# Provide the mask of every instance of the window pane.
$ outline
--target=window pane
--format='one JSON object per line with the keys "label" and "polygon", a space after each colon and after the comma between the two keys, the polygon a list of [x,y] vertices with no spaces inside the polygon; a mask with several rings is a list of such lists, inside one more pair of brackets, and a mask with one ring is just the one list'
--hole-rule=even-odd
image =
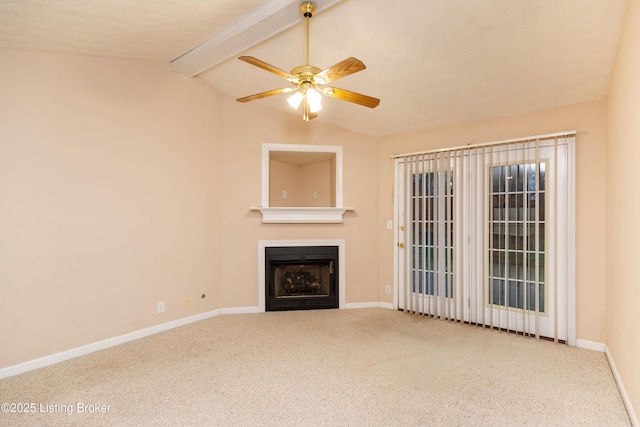
{"label": "window pane", "polygon": [[519,176],[520,174],[519,165],[511,165],[506,167],[506,171],[507,191],[510,192],[522,191],[520,185],[520,190],[518,190],[518,182],[523,180]]}
{"label": "window pane", "polygon": [[[535,300],[531,301],[535,294],[535,279],[538,281],[540,299],[544,298],[544,254],[545,238],[544,209],[545,193],[541,190],[544,183],[544,163],[526,163],[492,167],[491,173],[492,183],[489,197],[490,205],[489,228],[491,232],[489,253],[490,302],[522,310],[526,306],[528,310],[535,309]],[[543,312],[544,301],[540,301],[540,306]],[[525,294],[525,280],[529,283]]]}
{"label": "window pane", "polygon": [[[412,269],[412,288],[414,292],[431,295],[438,295],[442,283],[444,293],[448,296],[452,296],[452,289],[453,235],[454,224],[452,218],[454,210],[453,185],[453,174],[448,172],[430,172],[426,173],[414,174],[412,178],[411,196],[412,204],[412,237],[413,241],[411,265]],[[445,268],[445,275],[439,274],[438,269],[441,262]],[[439,194],[441,184],[445,186],[443,194]],[[443,233],[438,228],[438,224],[444,224]],[[444,205],[444,212],[438,210]],[[444,213],[444,217],[439,216]]]}
{"label": "window pane", "polygon": [[504,167],[500,166],[501,167],[494,167],[492,173],[492,189],[493,193],[500,193],[505,191],[504,184],[505,174]]}

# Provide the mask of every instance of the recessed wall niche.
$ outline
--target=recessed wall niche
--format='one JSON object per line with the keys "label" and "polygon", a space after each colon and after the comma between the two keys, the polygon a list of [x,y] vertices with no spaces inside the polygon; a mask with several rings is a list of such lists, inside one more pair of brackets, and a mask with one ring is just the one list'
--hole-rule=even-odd
{"label": "recessed wall niche", "polygon": [[336,154],[332,152],[315,152],[269,151],[269,207],[336,207],[335,179],[336,159]]}
{"label": "recessed wall niche", "polygon": [[262,211],[264,222],[342,222],[342,213],[353,208],[343,208],[343,163],[341,146],[278,144],[264,143],[262,147],[262,205],[250,209]]}

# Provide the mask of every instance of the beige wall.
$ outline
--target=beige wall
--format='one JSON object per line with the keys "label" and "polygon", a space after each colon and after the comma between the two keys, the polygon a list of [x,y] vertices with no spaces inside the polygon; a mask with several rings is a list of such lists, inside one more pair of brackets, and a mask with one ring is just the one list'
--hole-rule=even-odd
{"label": "beige wall", "polygon": [[[377,269],[371,260],[377,258],[377,170],[377,140],[320,123],[304,123],[297,115],[267,110],[257,103],[246,105],[222,96],[198,79],[188,79],[170,72],[168,64],[139,61],[0,50],[0,264],[0,368],[217,308],[257,306],[257,252],[259,239],[346,239],[347,302],[377,301]],[[263,142],[342,145],[344,149],[344,204],[357,208],[339,225],[262,225],[260,214],[248,208],[260,204],[261,146]],[[166,301],[166,314],[156,314],[156,302]],[[184,296],[190,296],[190,307],[183,307]]]}
{"label": "beige wall", "polygon": [[[217,281],[221,270],[214,260],[218,257],[219,191],[212,183],[217,182],[220,97],[202,82],[169,73],[167,64],[76,56],[0,51],[0,246],[0,368],[218,307]],[[156,315],[156,302],[166,300],[166,314]],[[182,308],[182,296],[191,296],[191,307]]]}
{"label": "beige wall", "polygon": [[[269,206],[274,207],[299,206],[303,206],[299,200],[301,192],[299,188],[301,184],[299,177],[299,166],[297,165],[272,159],[269,163]],[[285,191],[288,197],[283,196]]]}
{"label": "beige wall", "polygon": [[[381,219],[393,219],[393,164],[390,156],[395,153],[405,153],[524,137],[573,130],[577,130],[576,157],[576,238],[577,338],[604,343],[605,335],[605,299],[606,295],[605,280],[605,207],[602,202],[605,197],[605,102],[595,102],[586,104],[516,116],[430,130],[413,134],[385,138],[380,145],[379,160],[379,198]],[[384,294],[384,285],[393,282],[393,230],[381,230],[380,234],[380,279],[378,283],[381,300],[392,301],[391,297]]]}
{"label": "beige wall", "polygon": [[[223,307],[257,306],[258,302],[258,289],[257,252],[259,240],[306,239],[346,239],[346,303],[378,301],[377,278],[377,266],[370,261],[377,258],[377,140],[372,138],[326,125],[319,120],[307,123],[298,116],[262,108],[258,103],[240,104],[231,99],[225,98],[223,104],[224,135],[221,142],[222,155],[226,159],[242,159],[242,169],[231,161],[222,163],[221,172],[225,182],[234,184],[221,188],[221,198],[224,202],[222,213],[223,228],[220,235],[222,242],[222,276],[220,282],[221,303]],[[344,176],[344,206],[355,207],[355,212],[346,212],[343,224],[261,224],[260,212],[251,212],[248,207],[260,205],[261,146],[263,142],[287,144],[336,145],[343,147]],[[251,117],[251,126],[246,126],[247,117]]]}
{"label": "beige wall", "polygon": [[332,181],[330,176],[331,170],[331,163],[328,159],[327,161],[312,163],[300,166],[300,171],[302,188],[301,193],[301,206],[319,207],[336,206],[332,202],[332,189],[330,184]]}
{"label": "beige wall", "polygon": [[[300,165],[285,162],[271,159],[269,163],[269,185],[270,189],[269,206],[274,207],[324,207],[335,206],[335,169],[331,167],[332,162],[328,160]],[[287,191],[287,199],[284,198],[283,191]],[[333,181],[334,187],[330,187]]]}
{"label": "beige wall", "polygon": [[607,168],[606,204],[607,224],[606,228],[607,242],[607,296],[606,343],[636,412],[640,411],[640,322],[640,281],[638,273],[640,229],[640,180],[638,176],[638,164],[640,154],[640,1],[630,0],[628,4],[608,97]]}

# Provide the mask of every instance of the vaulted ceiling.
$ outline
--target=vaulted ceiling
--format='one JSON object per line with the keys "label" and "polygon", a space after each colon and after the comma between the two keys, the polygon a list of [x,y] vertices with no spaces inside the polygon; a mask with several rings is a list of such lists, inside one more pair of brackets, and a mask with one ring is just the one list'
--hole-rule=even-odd
{"label": "vaulted ceiling", "polygon": [[[380,98],[380,105],[373,109],[325,97],[318,120],[374,136],[383,136],[597,100],[606,97],[626,0],[407,0],[398,3],[385,0],[337,0],[311,18],[310,43],[310,64],[324,69],[352,55],[363,61],[368,68],[332,83],[338,87]],[[223,93],[235,98],[289,85],[286,80],[236,59],[239,54],[253,56],[286,71],[305,63],[305,41],[304,22],[298,11],[299,0],[3,0],[0,4],[0,48],[20,49],[164,61],[169,68],[173,61],[211,39],[222,38],[239,25],[245,25],[245,44],[226,59],[203,67],[198,76]],[[262,41],[256,35],[252,41],[250,20],[279,7],[291,7],[299,20],[287,29]],[[252,101],[300,116],[287,105],[285,94]],[[333,1],[318,0],[319,5]]]}

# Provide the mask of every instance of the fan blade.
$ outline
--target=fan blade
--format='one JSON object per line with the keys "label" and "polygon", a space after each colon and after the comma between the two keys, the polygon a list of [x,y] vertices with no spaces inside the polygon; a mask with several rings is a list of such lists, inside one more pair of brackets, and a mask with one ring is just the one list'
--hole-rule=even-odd
{"label": "fan blade", "polygon": [[366,67],[363,62],[353,57],[350,57],[322,71],[315,75],[316,84],[325,84],[347,76],[354,73],[364,70]]}
{"label": "fan blade", "polygon": [[325,87],[323,90],[323,94],[331,97],[343,100],[354,103],[371,108],[374,108],[380,104],[380,100],[369,96],[346,90],[338,88],[332,87]]}
{"label": "fan blade", "polygon": [[236,99],[236,101],[241,102],[248,102],[254,100],[260,99],[266,97],[283,93],[287,93],[296,90],[293,88],[279,88],[281,89],[276,89],[259,93],[244,97]]}
{"label": "fan blade", "polygon": [[293,83],[297,83],[298,79],[296,77],[289,73],[276,67],[269,64],[254,57],[248,56],[240,56],[238,59],[260,68],[270,72],[286,79]]}

